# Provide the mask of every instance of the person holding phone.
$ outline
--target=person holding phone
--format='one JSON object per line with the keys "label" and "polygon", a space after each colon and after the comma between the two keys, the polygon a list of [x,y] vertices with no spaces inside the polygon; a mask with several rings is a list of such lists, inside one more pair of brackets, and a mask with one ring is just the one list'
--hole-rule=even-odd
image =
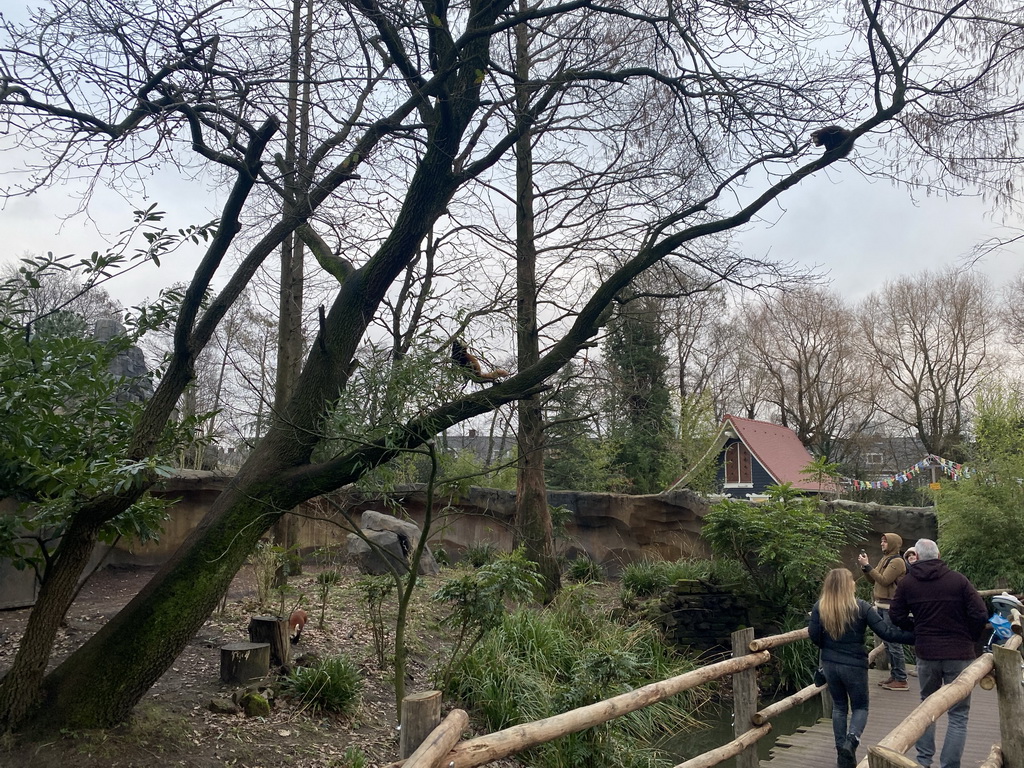
{"label": "person holding phone", "polygon": [[[880,541],[882,556],[877,565],[872,568],[867,554],[862,550],[858,558],[858,562],[865,577],[873,583],[872,597],[874,606],[887,622],[891,602],[900,581],[905,575],[907,571],[906,563],[900,553],[902,546],[902,538],[894,533],[884,533]],[[905,691],[909,690],[906,671],[904,650],[902,644],[885,641],[885,648],[889,658],[890,676],[878,684],[886,690]]]}

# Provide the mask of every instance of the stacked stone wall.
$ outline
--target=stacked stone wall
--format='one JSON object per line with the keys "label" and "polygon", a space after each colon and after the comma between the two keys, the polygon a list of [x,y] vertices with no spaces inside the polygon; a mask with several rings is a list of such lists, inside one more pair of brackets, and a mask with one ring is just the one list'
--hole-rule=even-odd
{"label": "stacked stone wall", "polygon": [[725,588],[693,580],[680,580],[668,590],[651,610],[669,642],[681,647],[687,646],[701,651],[729,647],[731,633],[738,629],[752,625],[747,601]]}

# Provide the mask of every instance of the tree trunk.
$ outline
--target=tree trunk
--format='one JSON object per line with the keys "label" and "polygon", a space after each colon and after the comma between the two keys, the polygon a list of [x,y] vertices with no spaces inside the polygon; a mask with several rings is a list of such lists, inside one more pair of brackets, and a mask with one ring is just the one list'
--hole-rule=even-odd
{"label": "tree trunk", "polygon": [[[305,153],[308,142],[308,115],[309,51],[303,45],[303,38],[308,42],[312,34],[309,15],[312,11],[311,1],[304,20],[301,0],[292,0],[287,118],[285,129],[285,175],[283,181],[286,193],[283,203],[284,215],[294,214],[294,200],[303,192]],[[301,371],[303,356],[304,242],[295,232],[282,243],[280,271],[277,370],[274,404],[277,411],[282,412],[294,392]],[[273,527],[273,542],[287,555],[295,542],[288,516],[283,516]],[[286,585],[289,574],[286,558],[275,572],[274,587]],[[303,101],[299,99],[300,68],[303,75]]]}
{"label": "tree trunk", "polygon": [[169,562],[160,570],[129,604],[44,680],[44,706],[39,710],[35,724],[45,728],[80,727],[110,727],[126,718],[135,704],[170,665],[215,607],[258,539],[279,516],[281,507],[273,501],[272,488],[260,488],[253,482],[244,489],[224,491],[209,514]]}
{"label": "tree trunk", "polygon": [[[552,525],[547,499],[544,471],[544,430],[542,409],[538,394],[518,402],[518,449],[516,515],[516,539],[523,544],[528,558],[537,563],[544,585],[543,601],[550,602],[560,587],[560,572],[554,550]],[[525,371],[540,359],[537,320],[537,289],[531,133],[526,131],[516,144],[517,176],[517,314],[518,368]],[[517,104],[521,113],[525,113],[528,106],[528,94],[525,90],[530,70],[529,33],[527,24],[516,27],[517,72],[524,86],[517,94]],[[526,0],[520,0],[520,11],[526,11]]]}
{"label": "tree trunk", "polygon": [[63,537],[55,559],[46,570],[38,597],[29,617],[27,625],[12,666],[0,682],[0,722],[12,728],[17,727],[39,701],[45,670],[58,629],[74,599],[79,578],[92,555],[97,539],[97,528],[72,525]]}
{"label": "tree trunk", "polygon": [[275,666],[280,667],[290,663],[290,652],[289,623],[288,619],[275,616],[256,616],[251,619],[248,628],[250,643],[267,643],[270,648],[270,662]]}

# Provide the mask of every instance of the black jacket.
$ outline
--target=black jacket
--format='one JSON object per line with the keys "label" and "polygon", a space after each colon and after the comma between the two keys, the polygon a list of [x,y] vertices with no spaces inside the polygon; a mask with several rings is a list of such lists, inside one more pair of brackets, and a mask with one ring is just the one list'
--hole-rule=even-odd
{"label": "black jacket", "polygon": [[913,628],[915,636],[915,651],[918,657],[927,660],[969,660],[977,657],[975,642],[982,636],[988,615],[985,603],[969,580],[961,574],[950,569],[940,558],[916,562],[898,586],[890,608],[890,620],[903,628]]}
{"label": "black jacket", "polygon": [[886,622],[874,608],[864,600],[857,599],[859,612],[844,634],[838,639],[832,638],[825,629],[821,622],[818,602],[813,606],[808,624],[809,636],[812,642],[822,649],[821,661],[865,668],[868,668],[868,653],[865,646],[865,631],[868,626],[878,635],[888,642],[910,644],[914,643],[914,634],[900,629]]}

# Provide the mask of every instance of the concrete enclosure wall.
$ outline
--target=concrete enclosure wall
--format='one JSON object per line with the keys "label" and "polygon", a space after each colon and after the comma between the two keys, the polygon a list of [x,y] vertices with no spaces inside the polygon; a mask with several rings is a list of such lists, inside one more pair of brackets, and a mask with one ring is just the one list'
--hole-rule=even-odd
{"label": "concrete enclosure wall", "polygon": [[[686,490],[649,496],[572,492],[549,492],[549,506],[561,508],[567,523],[557,542],[560,552],[569,560],[584,554],[602,565],[609,574],[615,576],[628,563],[645,558],[670,560],[710,554],[699,532],[711,502]],[[503,549],[511,546],[515,499],[513,492],[473,487],[463,497],[436,497],[430,547],[443,550],[455,558],[468,547],[489,543]],[[115,566],[155,566],[166,562],[199,522],[231,478],[222,473],[189,471],[167,481],[157,493],[177,500],[160,541],[147,543],[121,542],[110,551],[97,551],[96,559]],[[332,548],[343,554],[348,525],[338,506],[357,519],[363,510],[403,510],[418,526],[423,524],[426,512],[426,499],[423,487],[410,485],[383,497],[369,497],[348,491],[337,494],[330,505],[319,500],[302,506],[291,516],[293,537],[303,552]],[[864,546],[874,562],[879,555],[878,541],[882,532],[899,532],[908,546],[919,537],[936,538],[937,530],[934,514],[927,508],[884,507],[840,501],[836,505],[854,506],[868,513],[872,531]],[[0,560],[0,608],[28,605],[34,600],[35,592],[30,573],[18,572]],[[854,568],[859,545],[842,554],[844,563]]]}

